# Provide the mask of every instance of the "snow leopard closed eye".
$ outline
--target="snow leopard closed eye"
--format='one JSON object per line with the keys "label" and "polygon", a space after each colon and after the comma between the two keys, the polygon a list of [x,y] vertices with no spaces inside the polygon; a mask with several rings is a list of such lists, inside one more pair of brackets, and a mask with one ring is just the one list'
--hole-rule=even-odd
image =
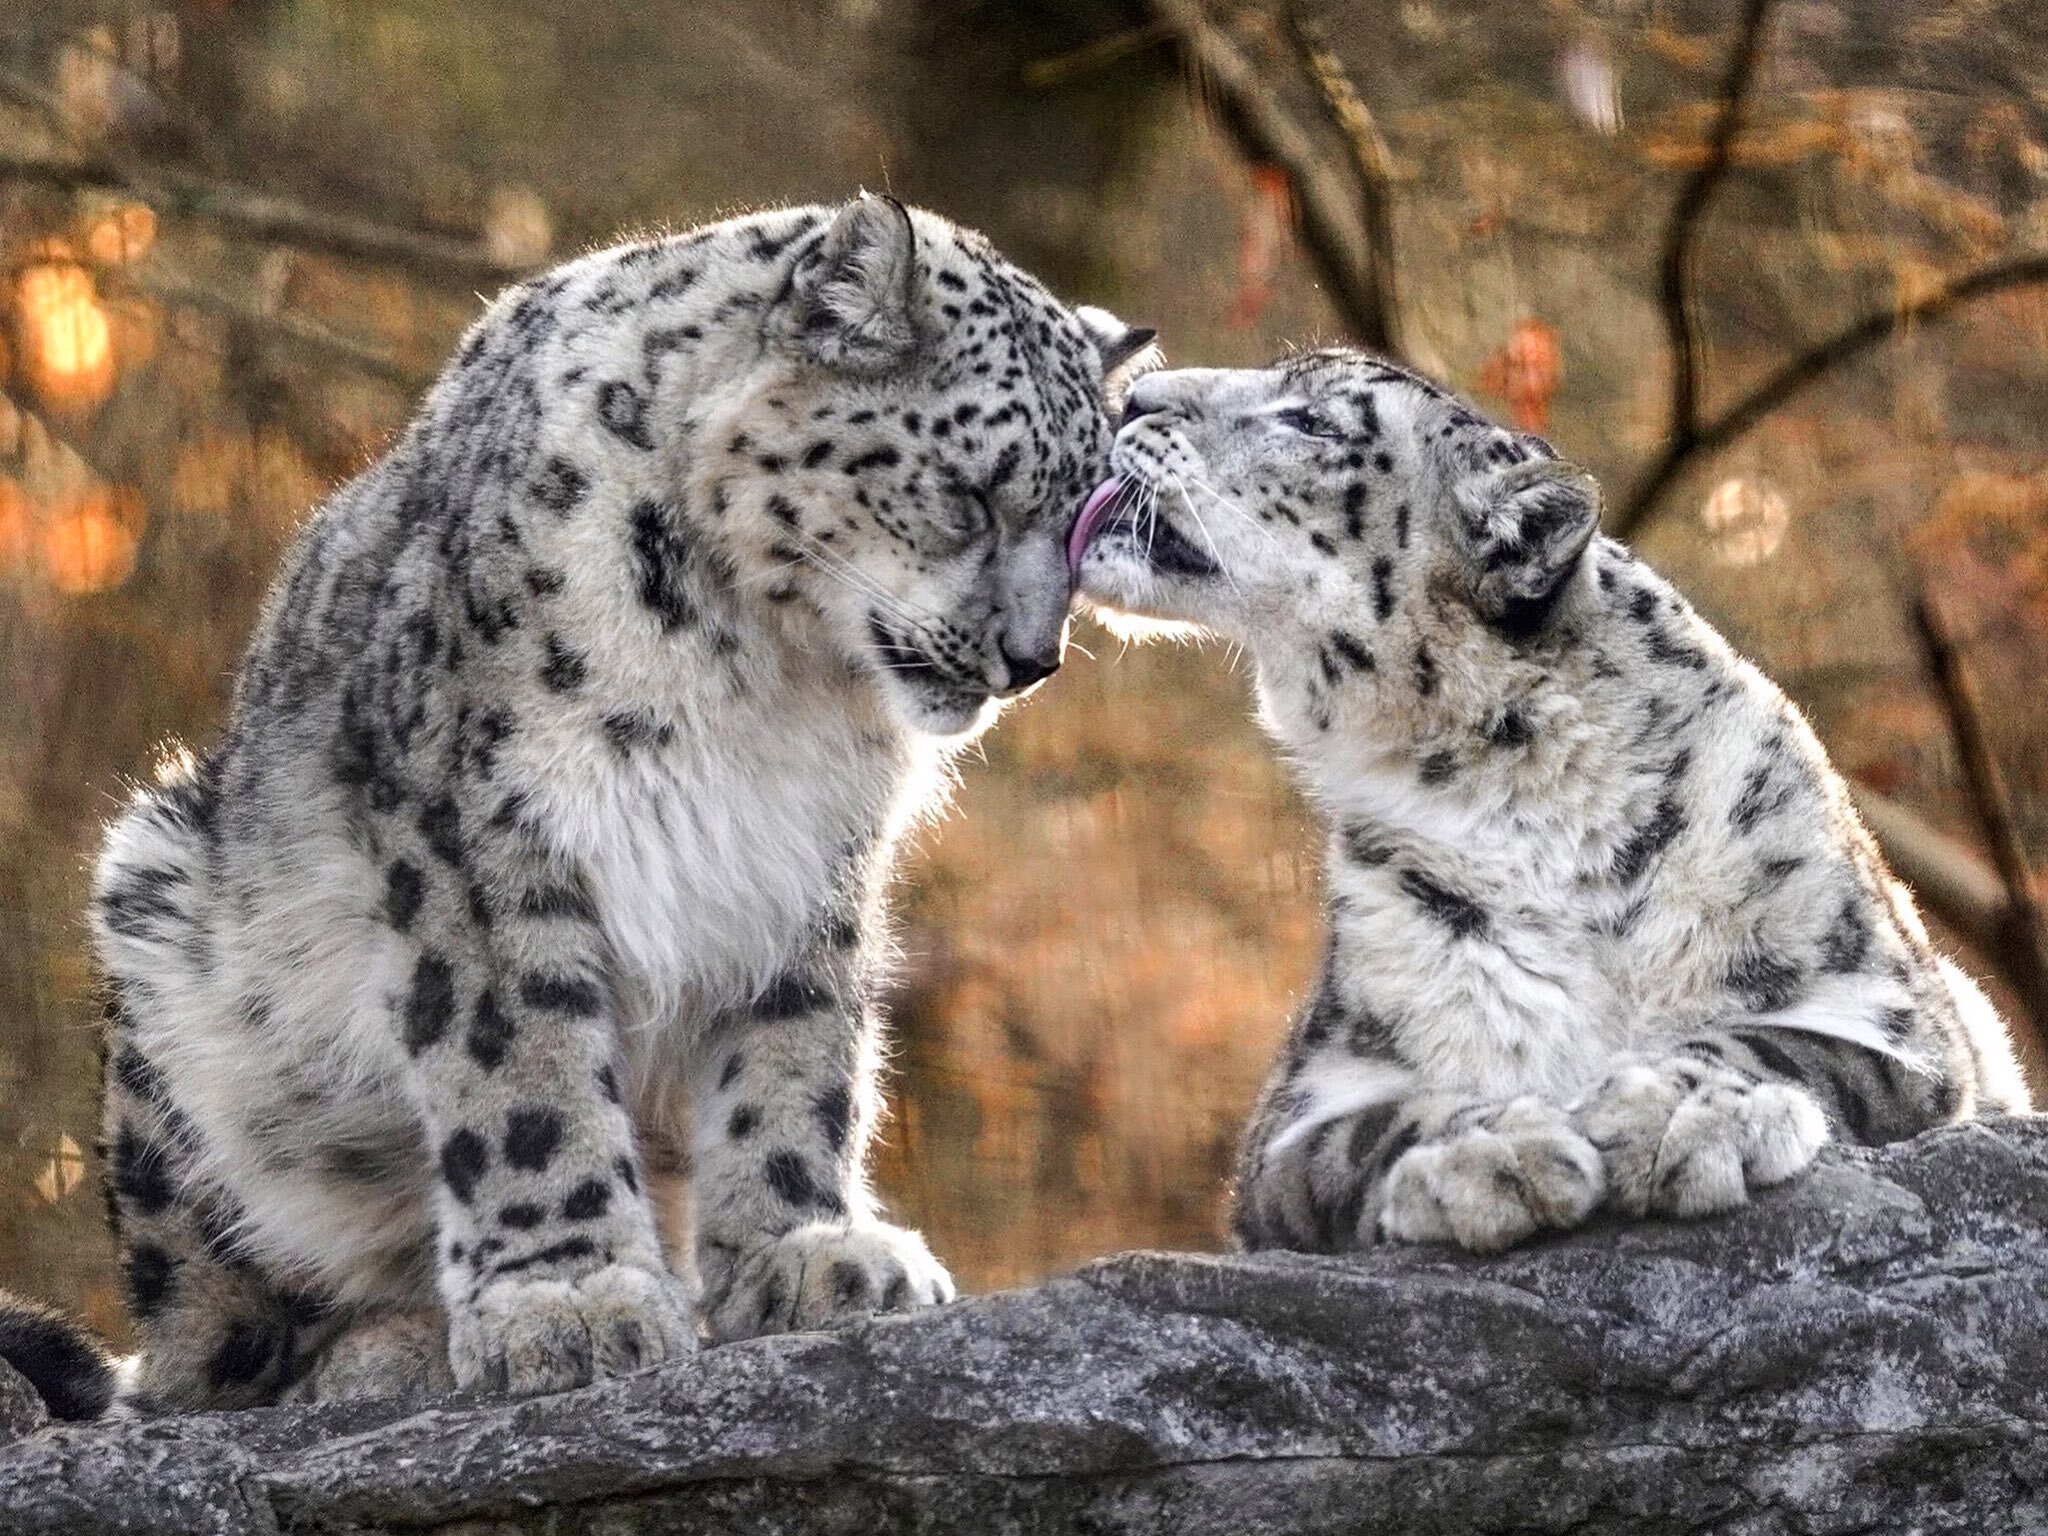
{"label": "snow leopard closed eye", "polygon": [[1254,370],[1179,370],[1138,380],[1112,455],[1114,478],[1092,495],[1069,547],[1087,596],[1109,610],[1200,625],[1238,642],[1255,659],[1263,720],[1296,764],[1328,827],[1326,960],[1243,1138],[1235,1221],[1245,1244],[1340,1250],[1379,1240],[1443,1241],[1487,1252],[1611,1208],[1629,1215],[1710,1215],[1803,1170],[1826,1137],[1882,1142],[1982,1108],[2022,1109],[2027,1099],[2002,1025],[1975,984],[1933,950],[1909,896],[1889,874],[1814,736],[1795,708],[1652,571],[1598,531],[1599,489],[1543,441],[1502,429],[1433,383],[1364,354],[1333,350]]}

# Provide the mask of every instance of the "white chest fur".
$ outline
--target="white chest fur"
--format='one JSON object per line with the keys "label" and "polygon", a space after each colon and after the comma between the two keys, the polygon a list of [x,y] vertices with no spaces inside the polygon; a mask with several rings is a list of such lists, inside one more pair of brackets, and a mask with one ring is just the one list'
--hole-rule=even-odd
{"label": "white chest fur", "polygon": [[628,1030],[663,1030],[744,1002],[784,968],[818,917],[845,853],[884,830],[893,805],[910,792],[900,746],[863,729],[847,712],[813,708],[798,724],[738,712],[625,755],[579,731],[573,740],[533,741],[526,753],[530,801],[560,846],[586,873],[613,953]]}

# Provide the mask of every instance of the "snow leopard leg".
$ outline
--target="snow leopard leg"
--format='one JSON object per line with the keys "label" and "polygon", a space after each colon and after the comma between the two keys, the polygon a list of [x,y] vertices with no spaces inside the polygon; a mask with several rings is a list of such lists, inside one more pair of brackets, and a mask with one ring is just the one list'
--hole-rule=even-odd
{"label": "snow leopard leg", "polygon": [[197,1173],[207,1149],[151,1054],[176,1044],[182,1031],[206,1026],[217,953],[212,933],[212,894],[207,874],[218,805],[209,775],[188,761],[169,763],[111,827],[97,873],[92,914],[107,1004],[103,1125],[109,1221],[115,1237],[126,1300],[140,1343],[138,1363],[120,1390],[124,1409],[144,1412],[242,1407],[270,1402],[333,1328],[324,1300],[265,1272],[243,1243],[241,1212],[230,1193]]}
{"label": "snow leopard leg", "polygon": [[1352,1252],[1372,1242],[1372,1223],[1362,1220],[1369,1209],[1376,1209],[1376,1197],[1391,1161],[1419,1138],[1419,1129],[1398,1098],[1335,1116],[1305,1128],[1272,1111],[1277,1095],[1270,1093],[1252,1119],[1240,1150],[1231,1222],[1234,1236],[1248,1251],[1273,1248],[1312,1252]]}
{"label": "snow leopard leg", "polygon": [[843,948],[822,950],[775,981],[744,1015],[727,1022],[695,1092],[698,1247],[711,1334],[717,1341],[821,1327],[851,1316],[929,1305],[953,1298],[953,1282],[918,1233],[881,1222],[865,1174],[866,1151],[876,1112],[877,1025],[862,996],[855,956]]}
{"label": "snow leopard leg", "polygon": [[449,1315],[449,1353],[456,1384],[526,1394],[559,1390],[647,1365],[695,1347],[694,1299],[661,1255],[615,1064],[618,1021],[602,930],[582,870],[552,846],[514,797],[473,814],[445,798],[385,827],[391,907],[417,949],[392,1022],[410,1062],[411,1092],[436,1160],[439,1291]]}

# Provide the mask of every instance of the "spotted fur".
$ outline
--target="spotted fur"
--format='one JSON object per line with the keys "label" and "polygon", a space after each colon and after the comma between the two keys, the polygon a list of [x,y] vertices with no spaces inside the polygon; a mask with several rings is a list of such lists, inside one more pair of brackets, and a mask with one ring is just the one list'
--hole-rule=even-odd
{"label": "spotted fur", "polygon": [[916,1234],[882,1223],[863,1169],[876,1111],[876,978],[887,946],[878,895],[898,832],[943,794],[947,756],[1060,661],[1069,596],[1063,516],[1103,465],[1107,376],[1146,340],[1097,311],[1072,313],[974,234],[880,198],[840,208],[778,211],[594,254],[511,290],[474,327],[398,445],[315,514],[271,593],[221,742],[202,758],[176,757],[111,827],[98,869],[94,925],[112,1008],[106,1117],[112,1202],[141,1350],[137,1403],[192,1408],[443,1381],[530,1393],[620,1372],[694,1346],[698,1301],[721,1339],[948,1298],[952,1284]]}
{"label": "spotted fur", "polygon": [[1827,1136],[1878,1144],[1951,1119],[2028,1102],[2002,1025],[1978,988],[1932,948],[1908,893],[1892,878],[1800,713],[1662,580],[1598,529],[1598,489],[1539,440],[1500,429],[1431,383],[1360,354],[1326,351],[1257,371],[1187,370],[1140,379],[1112,453],[1126,502],[1082,556],[1083,591],[1106,608],[1192,623],[1237,641],[1255,661],[1263,716],[1329,824],[1325,965],[1245,1133],[1234,1222],[1244,1244],[1339,1251],[1388,1237],[1494,1250],[1610,1206],[1631,1214],[1707,1215],[1801,1171]]}

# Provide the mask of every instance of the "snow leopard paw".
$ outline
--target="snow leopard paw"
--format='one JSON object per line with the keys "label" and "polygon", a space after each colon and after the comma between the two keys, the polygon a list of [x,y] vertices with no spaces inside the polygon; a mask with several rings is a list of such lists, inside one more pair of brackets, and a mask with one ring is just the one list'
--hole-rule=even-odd
{"label": "snow leopard paw", "polygon": [[611,1264],[574,1279],[503,1278],[486,1286],[471,1306],[458,1313],[450,1332],[449,1351],[457,1385],[522,1396],[556,1392],[627,1373],[696,1349],[694,1310],[687,1287],[675,1275],[622,1264]]}
{"label": "snow leopard paw", "polygon": [[1824,1113],[1813,1097],[1801,1088],[1781,1082],[1757,1082],[1721,1066],[1691,1057],[1633,1058],[1618,1067],[1572,1111],[1576,1125],[1600,1151],[1606,1167],[1610,1203],[1628,1215],[1699,1217],[1746,1204],[1752,1190],[1780,1183],[1806,1169],[1829,1135]]}
{"label": "snow leopard paw", "polygon": [[1380,1237],[1407,1242],[1450,1242],[1474,1253],[1497,1253],[1545,1228],[1564,1230],[1581,1224],[1600,1203],[1604,1182],[1599,1154],[1557,1105],[1532,1097],[1517,1098],[1474,1119],[1454,1119],[1452,1129],[1405,1152],[1389,1170],[1377,1219]]}
{"label": "snow leopard paw", "polygon": [[313,1365],[281,1394],[281,1403],[310,1403],[366,1399],[415,1400],[446,1393],[455,1386],[449,1360],[449,1333],[446,1317],[436,1308],[382,1310],[357,1319],[326,1345]]}
{"label": "snow leopard paw", "polygon": [[821,1329],[868,1314],[909,1310],[952,1300],[956,1293],[952,1279],[917,1232],[880,1223],[817,1222],[798,1227],[746,1254],[709,1310],[709,1329],[714,1341],[725,1342],[766,1334]]}

